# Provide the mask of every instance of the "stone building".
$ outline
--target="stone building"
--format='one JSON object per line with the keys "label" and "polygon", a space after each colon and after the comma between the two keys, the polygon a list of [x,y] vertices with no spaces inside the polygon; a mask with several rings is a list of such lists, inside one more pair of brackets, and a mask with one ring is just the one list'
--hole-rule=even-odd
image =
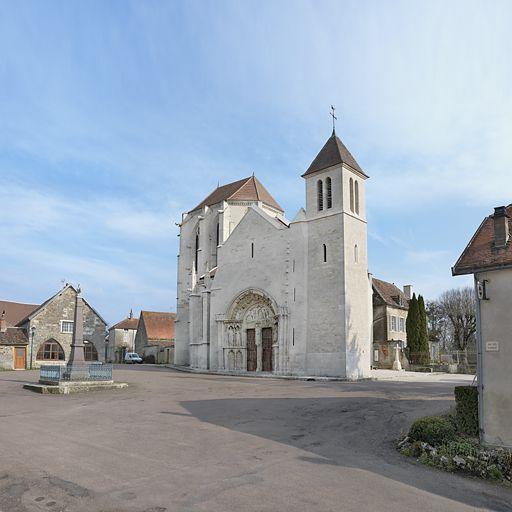
{"label": "stone building", "polygon": [[126,353],[136,351],[135,346],[135,341],[139,319],[133,316],[133,312],[130,310],[129,316],[109,328],[108,333],[107,362],[123,362]]}
{"label": "stone building", "polygon": [[217,188],[199,204],[183,216],[180,225],[180,250],[178,264],[176,339],[175,362],[180,365],[233,372],[268,372],[299,375],[322,375],[356,379],[368,376],[371,363],[371,288],[368,272],[365,182],[368,177],[334,132],[303,175],[305,185],[306,207],[300,209],[292,221],[288,221],[281,207],[254,175]]}
{"label": "stone building", "polygon": [[20,303],[9,301],[0,301],[0,369],[12,370],[13,369],[25,369],[27,366],[27,353],[28,337],[26,331],[16,326],[17,323],[39,306],[37,305]]}
{"label": "stone building", "polygon": [[20,328],[7,325],[5,310],[0,315],[0,369],[12,370],[13,369],[26,369],[26,348],[28,344],[28,339],[24,330]]}
{"label": "stone building", "polygon": [[512,448],[512,373],[510,369],[512,364],[512,317],[510,313],[512,309],[512,254],[511,227],[512,205],[496,207],[493,215],[485,218],[452,269],[453,275],[473,274],[477,304],[477,336],[479,404],[479,415],[481,439],[485,443]]}
{"label": "stone building", "polygon": [[[69,357],[73,331],[74,313],[77,291],[72,285],[68,284],[66,286],[18,322],[17,326],[24,331],[28,341],[27,348],[27,366],[39,367],[42,363],[65,363]],[[86,360],[92,361],[96,360],[105,361],[105,348],[106,322],[84,299],[84,324],[83,328]]]}
{"label": "stone building", "polygon": [[176,314],[168,312],[163,312],[141,311],[135,339],[135,350],[146,362],[153,363],[173,363],[174,357],[175,336],[174,329]]}
{"label": "stone building", "polygon": [[406,322],[412,287],[407,285],[401,290],[394,284],[372,277],[373,299],[373,367],[385,369],[391,369],[395,360],[397,345],[399,348],[401,366],[405,369],[409,366],[403,350],[407,345]]}

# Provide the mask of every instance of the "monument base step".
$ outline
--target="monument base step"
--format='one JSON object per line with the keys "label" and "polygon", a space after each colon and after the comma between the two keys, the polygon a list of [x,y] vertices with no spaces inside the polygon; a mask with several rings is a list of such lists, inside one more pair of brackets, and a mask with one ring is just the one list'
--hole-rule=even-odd
{"label": "monument base step", "polygon": [[99,382],[89,381],[74,381],[72,382],[64,382],[57,384],[43,383],[27,383],[23,385],[23,388],[42,394],[65,394],[86,392],[103,390],[122,389],[129,387],[127,383],[121,383],[110,381],[103,381]]}

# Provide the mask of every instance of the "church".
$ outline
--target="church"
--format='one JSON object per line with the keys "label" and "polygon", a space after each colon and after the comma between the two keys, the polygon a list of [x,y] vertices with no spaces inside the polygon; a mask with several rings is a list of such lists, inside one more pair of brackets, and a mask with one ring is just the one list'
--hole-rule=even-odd
{"label": "church", "polygon": [[305,205],[290,222],[277,201],[254,175],[216,188],[199,204],[183,216],[180,225],[180,250],[178,258],[177,315],[175,326],[175,364],[203,370],[213,370],[236,374],[258,372],[282,375],[339,377],[353,380],[369,377],[371,361],[372,287],[368,271],[365,184],[368,177],[334,131],[302,176],[305,186]]}

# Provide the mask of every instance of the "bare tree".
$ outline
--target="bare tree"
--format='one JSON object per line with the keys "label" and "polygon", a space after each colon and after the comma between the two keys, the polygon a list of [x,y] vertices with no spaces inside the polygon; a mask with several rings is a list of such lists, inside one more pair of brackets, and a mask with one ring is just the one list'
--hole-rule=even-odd
{"label": "bare tree", "polygon": [[474,341],[476,329],[475,297],[472,287],[463,287],[465,288],[452,289],[445,292],[441,295],[438,301],[440,311],[450,322],[452,329],[453,342],[459,351],[466,351],[467,347]]}
{"label": "bare tree", "polygon": [[426,310],[428,322],[429,340],[432,343],[438,343],[444,349],[446,349],[452,345],[451,326],[451,322],[446,316],[438,300],[427,301]]}

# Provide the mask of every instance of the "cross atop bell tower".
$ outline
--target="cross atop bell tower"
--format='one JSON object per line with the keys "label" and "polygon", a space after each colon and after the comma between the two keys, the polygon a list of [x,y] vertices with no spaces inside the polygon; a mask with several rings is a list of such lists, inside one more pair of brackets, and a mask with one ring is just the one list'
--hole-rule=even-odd
{"label": "cross atop bell tower", "polygon": [[335,135],[335,122],[337,119],[336,115],[335,114],[335,110],[336,110],[335,106],[331,105],[331,110],[330,115],[332,116],[332,120],[333,128],[332,134]]}

